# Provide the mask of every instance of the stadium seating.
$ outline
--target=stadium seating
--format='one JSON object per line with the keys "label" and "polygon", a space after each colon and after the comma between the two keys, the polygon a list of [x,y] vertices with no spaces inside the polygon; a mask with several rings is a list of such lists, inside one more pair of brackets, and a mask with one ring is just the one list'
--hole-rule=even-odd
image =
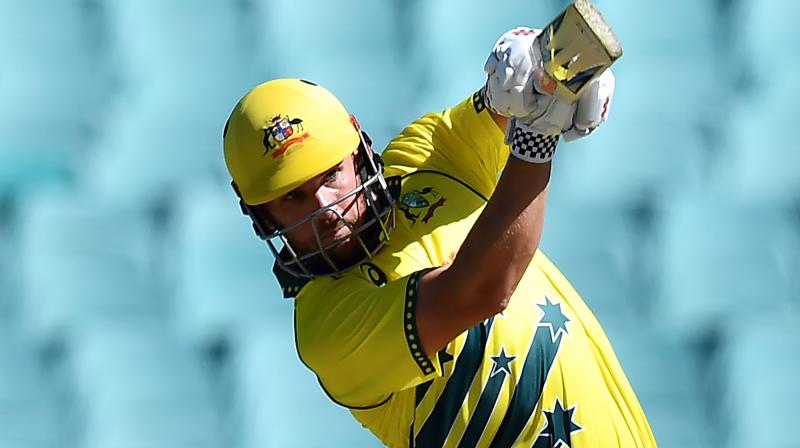
{"label": "stadium seating", "polygon": [[193,2],[174,0],[170,1],[108,1],[109,22],[114,32],[113,54],[121,72],[120,78],[121,90],[93,146],[92,158],[82,173],[88,187],[120,201],[139,204],[169,199],[172,189],[197,180],[217,176],[225,170],[221,155],[221,141],[224,124],[237,99],[254,84],[256,78],[239,43],[245,34],[238,31],[236,4],[228,1],[204,1],[202,8]]}
{"label": "stadium seating", "polygon": [[[617,156],[632,163],[626,164],[633,172],[619,173],[618,178],[631,180],[646,176],[658,169],[670,178],[669,183],[685,182],[686,167],[703,167],[704,160],[697,156],[708,150],[702,146],[716,145],[721,125],[725,120],[726,111],[737,97],[728,93],[736,77],[726,58],[727,35],[723,34],[718,2],[711,0],[683,0],[666,2],[630,0],[600,1],[596,2],[613,27],[624,48],[624,56],[613,68],[617,78],[617,87],[611,110],[612,128],[619,133],[606,133],[606,139],[591,144],[614,152],[615,156],[600,155],[586,162],[591,167],[598,163],[601,172]],[[631,153],[615,154],[620,150],[630,150]],[[664,151],[663,155],[650,152],[652,150]],[[582,172],[577,177],[586,178],[587,173]]]}
{"label": "stadium seating", "polygon": [[184,348],[180,346],[160,320],[109,320],[84,325],[75,333],[75,348],[69,356],[77,404],[76,409],[86,426],[80,445],[89,448],[125,448],[129,447],[176,448],[182,447],[223,448],[224,430],[215,405],[211,385],[202,365]]}
{"label": "stadium seating", "polygon": [[728,429],[725,447],[732,448],[752,446],[797,447],[797,437],[791,429],[800,413],[800,390],[797,386],[797,379],[800,375],[800,314],[796,308],[791,312],[763,312],[770,298],[762,298],[761,311],[755,312],[731,322],[726,328],[726,343],[720,356],[719,371],[722,382],[722,399],[720,405],[722,425]]}
{"label": "stadium seating", "polygon": [[355,0],[336,1],[312,0],[304,2],[300,18],[289,12],[295,9],[293,0],[258,0],[259,17],[263,24],[262,49],[262,65],[270,68],[270,77],[303,78],[320,84],[334,92],[370,135],[377,149],[383,149],[391,137],[413,118],[408,111],[409,92],[406,77],[408,67],[398,59],[401,33],[394,17],[395,11],[393,2],[366,2]]}
{"label": "stadium seating", "polygon": [[660,332],[643,323],[642,315],[625,308],[618,308],[615,313],[602,316],[601,321],[614,348],[616,354],[645,412],[659,446],[670,447],[712,447],[713,434],[703,405],[686,406],[701,401],[701,384],[698,378],[699,366],[695,363],[690,350],[668,335]]}
{"label": "stadium seating", "polygon": [[63,446],[63,428],[59,425],[59,421],[65,421],[64,416],[57,415],[53,396],[49,393],[32,348],[12,330],[14,323],[2,318],[0,322],[0,446],[22,448],[53,448]]}
{"label": "stadium seating", "polygon": [[86,22],[81,2],[73,0],[57,1],[33,0],[24,2],[0,1],[0,60],[4,69],[0,86],[0,143],[0,190],[22,187],[32,188],[43,183],[62,182],[68,179],[81,159],[92,130],[90,115],[100,110],[108,90],[108,73],[92,43],[103,40]]}
{"label": "stadium seating", "polygon": [[[550,203],[541,243],[542,250],[563,272],[597,315],[605,315],[607,311],[613,313],[620,308],[640,307],[644,309],[646,305],[647,298],[634,296],[637,288],[635,280],[636,270],[638,230],[630,214],[624,210],[571,203],[553,197]],[[558,189],[558,185],[554,185],[553,190]]]}
{"label": "stadium seating", "polygon": [[241,436],[239,447],[244,448],[301,448],[323,446],[343,446],[355,448],[377,447],[382,445],[366,429],[362,429],[345,408],[339,407],[329,400],[321,389],[315,377],[299,360],[295,350],[293,335],[293,305],[288,301],[283,303],[279,312],[274,312],[269,319],[241,327],[233,369],[238,388],[235,392],[239,407],[238,429]]}
{"label": "stadium seating", "polygon": [[759,96],[763,91],[776,96],[789,96],[783,89],[794,83],[795,74],[800,66],[800,62],[794,55],[800,43],[794,18],[800,14],[800,4],[792,0],[741,0],[734,3],[733,11],[736,41],[737,45],[735,49],[740,63],[746,66],[750,77],[755,85],[754,96]]}
{"label": "stadium seating", "polygon": [[670,123],[665,120],[653,121],[631,110],[625,111],[621,104],[618,110],[616,102],[611,109],[609,121],[590,138],[570,143],[561,143],[559,158],[555,163],[555,170],[560,179],[555,180],[563,195],[578,201],[585,201],[615,207],[635,207],[658,201],[684,188],[699,184],[702,180],[704,164],[708,156],[700,134],[696,129],[677,123]]}
{"label": "stadium seating", "polygon": [[263,317],[280,305],[284,300],[278,284],[271,276],[273,258],[265,244],[259,240],[251,230],[250,220],[241,214],[236,197],[228,185],[221,188],[209,185],[198,185],[186,193],[176,208],[172,230],[172,245],[170,258],[174,264],[175,278],[172,313],[180,334],[193,344],[203,348],[228,339],[235,328],[252,319]]}
{"label": "stadium seating", "polygon": [[220,178],[225,166],[221,153],[222,130],[229,113],[244,90],[238,86],[211,79],[198,79],[188,84],[182,79],[163,79],[148,85],[139,95],[120,105],[120,111],[110,119],[94,144],[95,152],[84,166],[82,184],[99,195],[134,206],[141,206],[173,200],[174,191],[192,182]]}
{"label": "stadium seating", "polygon": [[665,196],[700,183],[706,174],[712,149],[720,146],[719,137],[730,100],[724,91],[733,81],[714,72],[721,59],[716,34],[720,25],[716,20],[715,2],[686,0],[674,2],[628,1],[599,1],[598,5],[614,28],[625,50],[622,59],[613,67],[617,80],[617,88],[611,105],[608,123],[591,138],[572,144],[562,144],[561,159],[564,189],[571,196],[616,204],[623,203],[635,206],[661,200]]}
{"label": "stadium seating", "polygon": [[240,46],[239,10],[236,3],[223,0],[204,0],[201,4],[187,0],[162,0],[122,1],[108,0],[104,3],[108,12],[109,26],[114,38],[116,62],[122,68],[124,76],[134,82],[169,73],[200,78],[215,76],[220,79],[241,68],[245,62],[244,47]]}
{"label": "stadium seating", "polygon": [[685,53],[687,49],[694,51],[709,52],[717,31],[715,20],[718,14],[718,3],[713,0],[677,0],[670,2],[627,0],[597,0],[593,2],[612,26],[616,35],[623,43],[626,49],[638,53],[653,53],[661,55],[671,54],[681,57],[677,53]]}
{"label": "stadium seating", "polygon": [[51,191],[45,194],[33,195],[22,200],[18,228],[21,300],[21,318],[24,330],[43,345],[69,338],[71,331],[94,319],[148,315],[158,312],[164,307],[155,288],[152,254],[153,243],[148,222],[140,212],[77,193]]}
{"label": "stadium seating", "polygon": [[797,145],[793,134],[796,103],[800,90],[795,81],[787,78],[781,83],[771,83],[772,88],[756,91],[751,101],[739,105],[731,114],[731,119],[726,128],[728,139],[728,151],[719,156],[726,162],[718,171],[716,178],[718,183],[738,197],[751,201],[762,201],[787,205],[791,206],[800,194],[800,177],[797,172],[800,165],[800,155],[796,149]]}
{"label": "stadium seating", "polygon": [[0,317],[5,317],[9,309],[13,302],[15,294],[15,290],[14,279],[16,275],[12,263],[13,255],[10,238],[7,231],[0,225]]}
{"label": "stadium seating", "polygon": [[800,244],[796,220],[788,211],[768,203],[742,204],[721,193],[689,191],[665,205],[657,234],[662,272],[660,301],[655,313],[660,324],[686,338],[702,337],[709,332],[715,332],[726,320],[749,315],[753,310],[782,312],[796,303],[795,279],[800,251]]}
{"label": "stadium seating", "polygon": [[[622,72],[633,67],[649,74],[647,81],[655,81],[647,87],[684,93],[679,99],[686,104],[694,105],[699,103],[698,95],[707,89],[725,87],[720,82],[727,73],[715,74],[714,65],[722,56],[718,50],[722,45],[719,2],[712,0],[679,0],[668,2],[629,0],[599,0],[594,2],[600,9],[624,47],[624,58],[614,70]],[[672,80],[676,85],[664,85],[666,80]],[[686,107],[684,112],[692,112],[692,107]]]}
{"label": "stadium seating", "polygon": [[410,39],[412,50],[412,61],[417,71],[416,75],[423,89],[414,95],[416,100],[415,110],[421,113],[444,109],[461,101],[480,88],[486,77],[483,68],[486,58],[494,43],[505,31],[518,26],[541,27],[555,17],[564,5],[554,0],[534,1],[503,0],[490,3],[474,0],[440,0],[435,2],[415,1],[407,6],[413,12],[414,26]]}
{"label": "stadium seating", "polygon": [[[444,109],[471,95],[484,82],[483,63],[494,41],[511,26],[542,26],[567,5],[567,0],[436,0],[344,1],[307,0],[0,0],[0,311],[0,448],[141,448],[372,447],[380,444],[343,409],[332,403],[294,351],[292,301],[281,299],[267,248],[252,233],[229,188],[221,148],[221,129],[236,100],[258,83],[274,77],[300,77],[321,83],[340,97],[381,149],[400,128],[425,112]],[[593,0],[612,24],[626,51],[615,67],[617,87],[609,122],[590,138],[561,146],[555,160],[542,248],[580,292],[603,325],[662,447],[797,447],[791,428],[800,402],[800,313],[799,155],[794,137],[798,34],[795,30],[800,3],[795,0]]]}

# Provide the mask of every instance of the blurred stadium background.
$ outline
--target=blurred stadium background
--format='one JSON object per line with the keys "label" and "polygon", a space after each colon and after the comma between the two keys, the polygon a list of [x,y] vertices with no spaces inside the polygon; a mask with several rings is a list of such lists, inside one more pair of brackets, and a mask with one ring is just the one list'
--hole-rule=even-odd
{"label": "blurred stadium background", "polygon": [[[482,64],[495,39],[511,26],[544,24],[566,5],[561,0],[360,0],[0,0],[0,448],[372,447],[378,444],[346,414],[329,402],[294,354],[290,302],[282,300],[270,271],[271,257],[253,236],[228,187],[221,150],[221,127],[237,99],[256,83],[282,75],[319,81],[338,95],[382,147],[402,126],[425,112],[447,107],[470,95],[483,81]],[[626,47],[625,57],[614,67],[619,81],[610,121],[592,139],[563,146],[557,159],[543,247],[578,288],[603,323],[663,447],[800,447],[793,428],[800,411],[800,162],[795,128],[800,4],[797,0],[596,0]]]}

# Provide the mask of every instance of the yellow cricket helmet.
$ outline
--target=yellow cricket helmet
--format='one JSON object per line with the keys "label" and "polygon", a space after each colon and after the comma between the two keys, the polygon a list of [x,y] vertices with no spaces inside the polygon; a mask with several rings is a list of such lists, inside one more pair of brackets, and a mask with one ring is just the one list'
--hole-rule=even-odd
{"label": "yellow cricket helmet", "polygon": [[244,202],[250,205],[262,204],[276,199],[336,165],[358,148],[360,141],[360,135],[352,118],[338,99],[326,89],[311,82],[297,79],[276,79],[257,86],[242,98],[231,114],[224,131],[224,153],[226,164]]}
{"label": "yellow cricket helmet", "polygon": [[[225,159],[243,210],[252,220],[256,234],[266,242],[276,259],[275,272],[287,295],[297,293],[296,280],[339,274],[369,259],[382,248],[394,226],[394,204],[400,181],[394,178],[391,190],[384,176],[380,157],[372,150],[370,140],[336,97],[322,87],[308,81],[296,79],[277,79],[259,85],[245,95],[234,108],[223,133]],[[281,228],[275,228],[254,213],[251,207],[269,202],[293,190],[314,177],[323,173],[341,162],[356,151],[359,182],[356,188],[298,221]],[[335,215],[352,232],[347,236],[323,245],[314,220],[325,213]],[[336,208],[338,203],[360,194],[367,205],[367,216],[357,228],[346,222]],[[318,248],[303,254],[293,247],[287,236],[294,228],[312,222]],[[336,248],[352,238],[359,250],[349,255],[336,254]]]}

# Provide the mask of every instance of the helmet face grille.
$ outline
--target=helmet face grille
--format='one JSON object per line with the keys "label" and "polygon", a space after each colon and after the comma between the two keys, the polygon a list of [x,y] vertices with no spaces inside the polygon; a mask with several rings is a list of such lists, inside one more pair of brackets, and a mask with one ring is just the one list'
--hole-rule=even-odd
{"label": "helmet face grille", "polygon": [[[309,278],[338,275],[372,258],[388,240],[395,224],[394,201],[382,172],[382,168],[373,156],[370,146],[362,135],[359,150],[360,168],[357,174],[360,178],[360,185],[335,201],[313,212],[301,220],[279,229],[272,229],[257,220],[251,215],[257,228],[273,254],[279,267],[294,277]],[[340,212],[336,209],[336,205],[362,194],[367,206],[367,218],[361,226],[355,227],[346,221]],[[349,235],[324,244],[317,225],[317,218],[324,214],[331,214],[349,229]],[[316,243],[316,250],[306,253],[301,253],[293,247],[287,236],[293,230],[310,222]],[[333,255],[335,249],[347,241],[352,241],[358,249],[354,255],[342,261]]]}
{"label": "helmet face grille", "polygon": [[[388,194],[382,174],[377,174],[360,186],[336,201],[319,209],[302,220],[296,223],[267,235],[266,241],[280,267],[295,277],[308,278],[341,274],[351,268],[373,257],[382,247],[388,239],[394,227],[394,218],[393,205],[378,200],[375,190],[384,190]],[[367,204],[368,219],[358,227],[351,226],[334,207],[343,201],[358,194],[364,194]],[[325,213],[331,213],[350,230],[349,235],[335,240],[327,244],[323,244],[315,219]],[[295,228],[308,223],[311,222],[317,247],[315,251],[301,254],[293,248],[286,234]],[[338,260],[333,255],[334,250],[348,240],[354,241],[359,249],[357,256],[347,260]]]}

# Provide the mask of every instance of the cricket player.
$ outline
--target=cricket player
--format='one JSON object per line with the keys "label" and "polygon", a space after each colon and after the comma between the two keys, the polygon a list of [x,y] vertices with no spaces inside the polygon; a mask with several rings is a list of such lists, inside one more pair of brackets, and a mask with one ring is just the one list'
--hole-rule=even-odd
{"label": "cricket player", "polygon": [[224,129],[224,154],[241,206],[276,257],[275,273],[286,297],[295,297],[295,333],[298,356],[315,374],[330,399],[349,409],[357,420],[389,447],[652,447],[656,444],[643,412],[599,323],[583,300],[538,246],[542,232],[552,159],[559,141],[586,137],[606,120],[615,82],[609,69],[593,81],[574,104],[551,94],[539,54],[530,50],[540,30],[519,27],[501,36],[486,61],[487,82],[478,92],[453,108],[423,116],[401,131],[379,157],[354,117],[324,88],[306,80],[276,79],[255,87],[238,102]]}

